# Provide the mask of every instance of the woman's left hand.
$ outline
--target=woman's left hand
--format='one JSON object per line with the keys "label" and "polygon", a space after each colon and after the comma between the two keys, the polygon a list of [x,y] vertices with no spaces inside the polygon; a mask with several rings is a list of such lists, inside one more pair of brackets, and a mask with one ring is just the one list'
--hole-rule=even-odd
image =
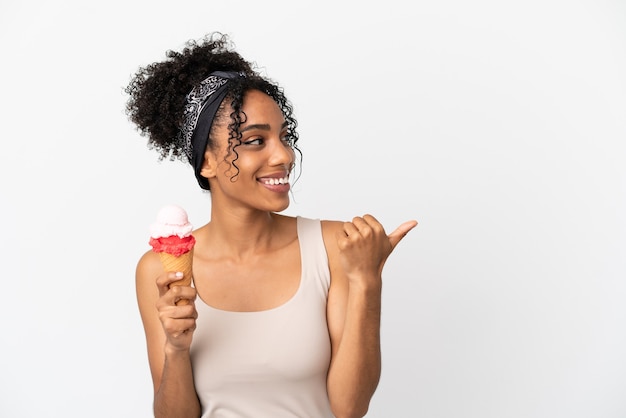
{"label": "woman's left hand", "polygon": [[350,222],[344,222],[343,231],[338,234],[337,241],[342,266],[351,284],[355,281],[368,280],[379,281],[385,261],[403,237],[416,226],[417,222],[413,220],[405,222],[395,229],[391,234],[387,235],[382,225],[371,215],[367,214],[362,217],[356,217]]}

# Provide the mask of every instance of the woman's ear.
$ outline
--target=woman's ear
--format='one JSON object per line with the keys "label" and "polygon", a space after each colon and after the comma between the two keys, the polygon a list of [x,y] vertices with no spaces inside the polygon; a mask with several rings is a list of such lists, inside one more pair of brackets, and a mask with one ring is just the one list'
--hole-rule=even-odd
{"label": "woman's ear", "polygon": [[200,174],[204,177],[208,179],[214,177],[215,177],[217,165],[215,155],[211,152],[207,150],[204,155],[204,159]]}

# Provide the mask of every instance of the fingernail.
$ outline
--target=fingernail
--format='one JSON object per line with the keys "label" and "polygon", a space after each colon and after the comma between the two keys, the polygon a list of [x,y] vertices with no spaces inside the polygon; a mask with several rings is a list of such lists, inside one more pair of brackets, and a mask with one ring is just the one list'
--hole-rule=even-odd
{"label": "fingernail", "polygon": [[176,272],[175,275],[178,278],[183,278],[184,274],[181,272]]}

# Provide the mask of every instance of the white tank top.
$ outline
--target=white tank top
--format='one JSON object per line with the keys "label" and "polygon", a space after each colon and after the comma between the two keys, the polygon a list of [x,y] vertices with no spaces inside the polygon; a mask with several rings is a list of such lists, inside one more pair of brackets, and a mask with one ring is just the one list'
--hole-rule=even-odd
{"label": "white tank top", "polygon": [[280,418],[306,417],[315,418],[332,417],[326,387],[326,380],[331,351],[326,318],[326,305],[330,280],[329,268],[319,220],[297,217],[297,229],[302,267],[300,284],[294,296],[279,307],[259,312],[234,312],[215,309],[198,298],[196,302],[198,317],[191,348],[195,387],[201,403],[203,418]]}

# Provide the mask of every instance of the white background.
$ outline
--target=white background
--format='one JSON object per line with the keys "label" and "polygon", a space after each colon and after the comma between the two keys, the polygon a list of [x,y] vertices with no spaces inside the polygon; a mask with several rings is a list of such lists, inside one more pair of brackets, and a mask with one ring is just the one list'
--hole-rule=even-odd
{"label": "white background", "polygon": [[147,247],[148,226],[164,203],[184,205],[196,227],[208,220],[210,198],[199,190],[190,168],[180,162],[160,162],[125,117],[123,89],[139,66],[164,58],[164,52],[216,29],[231,35],[239,51],[285,87],[299,119],[304,173],[294,188],[295,201],[286,213],[329,219],[347,219],[370,211],[390,230],[409,218],[420,222],[395,251],[386,266],[383,308],[383,376],[367,417],[486,418],[626,418],[626,3],[615,0],[446,1],[278,1],[116,2],[3,0],[0,4],[0,170],[2,286],[0,305],[0,417],[151,417],[152,392],[143,334],[134,296],[134,266]]}

